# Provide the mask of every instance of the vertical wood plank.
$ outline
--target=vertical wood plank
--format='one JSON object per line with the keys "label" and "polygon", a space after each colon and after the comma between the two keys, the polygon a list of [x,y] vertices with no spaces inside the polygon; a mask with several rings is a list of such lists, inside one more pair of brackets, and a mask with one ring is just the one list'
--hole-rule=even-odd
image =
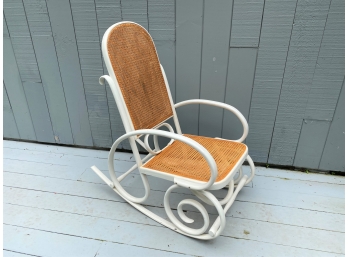
{"label": "vertical wood plank", "polygon": [[[174,41],[162,40],[156,40],[155,43],[156,48],[159,59],[162,66],[165,71],[166,76],[169,84],[169,86],[174,104],[175,102],[176,92],[175,87],[176,89],[175,76],[175,43]],[[168,138],[160,137],[159,140],[159,144],[161,148],[166,146],[169,142]],[[171,118],[168,122],[174,129],[174,123],[172,119]]]}
{"label": "vertical wood plank", "polygon": [[121,5],[120,0],[95,0],[95,5],[97,17],[99,32],[99,33],[101,40],[106,30],[112,25],[122,20]]}
{"label": "vertical wood plank", "polygon": [[59,1],[47,1],[47,7],[52,29],[57,56],[68,109],[73,137],[76,145],[93,146],[91,131],[90,127],[83,83],[77,49],[75,35],[71,13],[70,4],[69,0],[63,0]]}
{"label": "vertical wood plank", "polygon": [[3,86],[3,136],[7,138],[20,138],[17,127],[14,117],[11,105],[9,101],[5,86],[4,84]]}
{"label": "vertical wood plank", "polygon": [[175,0],[148,0],[148,12],[149,32],[155,41],[158,40],[164,40],[175,41]]}
{"label": "vertical wood plank", "polygon": [[73,19],[80,62],[83,81],[85,89],[86,98],[90,124],[93,141],[94,146],[103,147],[109,147],[112,143],[112,137],[110,123],[110,118],[105,86],[99,85],[98,78],[104,73],[101,55],[98,23],[97,21],[95,4],[93,0],[70,0]]}
{"label": "vertical wood plank", "polygon": [[9,100],[11,103],[11,105],[16,122],[20,138],[30,140],[36,140],[35,131],[32,122],[29,109],[27,104],[27,100],[25,94],[14,54],[12,47],[10,38],[4,37],[3,40],[3,56],[5,64],[3,68],[4,83],[5,83]]}
{"label": "vertical wood plank", "polygon": [[336,108],[327,139],[321,160],[320,162],[319,169],[328,170],[340,171],[345,172],[345,85],[343,84],[338,103]]}
{"label": "vertical wood plank", "polygon": [[148,30],[148,19],[147,15],[148,11],[147,6],[147,0],[121,0],[122,20],[127,21],[132,21],[137,23],[141,25],[147,30]]}
{"label": "vertical wood plank", "polygon": [[[200,86],[201,51],[202,45],[203,17],[203,0],[177,0],[176,3],[176,102],[180,102],[186,100],[199,98]],[[180,125],[183,133],[194,134],[198,135],[198,129],[199,105],[189,105],[184,107],[177,109]]]}
{"label": "vertical wood plank", "polygon": [[[229,52],[232,10],[233,1],[227,0],[219,1],[219,5],[212,1],[205,1],[204,8],[204,18],[202,56],[201,79],[201,89],[200,98],[223,102],[225,93],[227,74]],[[223,110],[215,107],[200,105],[199,124],[199,134],[201,135],[215,137],[221,137],[222,127],[222,122]]]}
{"label": "vertical wood plank", "polygon": [[233,13],[230,45],[233,47],[258,47],[259,43],[260,30],[264,5],[264,1],[256,0],[234,0],[233,9]]}
{"label": "vertical wood plank", "polygon": [[176,95],[175,66],[175,58],[176,60],[175,53],[176,49],[175,48],[175,42],[173,41],[155,41],[156,48],[160,62],[161,63],[166,74],[171,92],[172,97],[174,102],[176,101]]}
{"label": "vertical wood plank", "polygon": [[49,110],[56,142],[64,144],[74,144],[66,101],[61,79],[53,40],[52,36],[46,35],[48,36],[34,36],[32,37],[37,58],[43,85]]}
{"label": "vertical wood plank", "polygon": [[[225,102],[233,106],[239,110],[248,121],[248,118],[253,84],[257,51],[256,48],[230,48],[229,61],[227,84],[225,98]],[[236,116],[227,111],[224,111],[223,120],[223,126],[222,137],[225,138],[235,140],[239,139],[243,133],[243,126]]]}
{"label": "vertical wood plank", "polygon": [[22,0],[4,0],[4,15],[6,19],[7,24],[11,39],[13,49],[17,62],[18,68],[20,75],[22,81],[41,82],[41,79],[37,63],[33,46],[29,29],[25,12]]}
{"label": "vertical wood plank", "polygon": [[293,165],[295,155],[303,118],[304,118],[309,93],[312,83],[313,76],[322,39],[330,4],[330,0],[298,0],[294,22],[283,80],[280,98],[268,162],[274,164],[289,165]]}
{"label": "vertical wood plank", "polygon": [[339,95],[344,74],[344,67],[345,58],[344,54],[345,48],[344,38],[345,34],[344,13],[345,0],[332,0],[322,41],[315,71],[312,85],[308,99],[306,110],[305,117],[309,119],[332,120]]}
{"label": "vertical wood plank", "polygon": [[[100,50],[103,36],[106,30],[112,25],[122,20],[122,16],[120,0],[95,0],[97,24],[99,30]],[[107,85],[106,88],[109,114],[110,116],[110,123],[112,135],[112,140],[114,141],[126,132],[123,125],[121,119],[117,106],[109,85]],[[125,148],[130,149],[127,143],[129,141],[124,141],[120,144],[119,148]],[[108,74],[105,64],[104,60],[102,59],[104,74]],[[112,142],[111,141],[108,147],[111,147]]]}
{"label": "vertical wood plank", "polygon": [[25,0],[23,1],[33,43],[43,85],[50,114],[53,129],[56,142],[64,144],[74,144],[66,101],[63,87],[61,79],[59,66],[55,47],[51,29],[50,21],[48,16],[46,2],[43,0],[33,1],[35,0]]}
{"label": "vertical wood plank", "polygon": [[270,147],[281,87],[292,27],[296,5],[296,1],[292,0],[280,1],[266,0],[265,3],[257,62],[249,118],[249,123],[250,131],[246,141],[249,149],[249,153],[254,161],[266,163]]}
{"label": "vertical wood plank", "polygon": [[162,0],[148,0],[148,12],[149,32],[154,40],[159,58],[162,65],[166,73],[171,92],[174,101],[175,103],[175,56],[176,52],[175,47],[175,1],[173,0],[168,1]]}
{"label": "vertical wood plank", "polygon": [[23,82],[23,85],[27,100],[29,109],[30,111],[32,120],[38,142],[42,142],[55,143],[55,139],[49,112],[42,83],[28,82]]}
{"label": "vertical wood plank", "polygon": [[302,167],[317,169],[319,168],[319,164],[324,147],[326,139],[330,126],[330,122],[328,121],[309,120],[305,119],[303,122],[298,144],[293,166]]}

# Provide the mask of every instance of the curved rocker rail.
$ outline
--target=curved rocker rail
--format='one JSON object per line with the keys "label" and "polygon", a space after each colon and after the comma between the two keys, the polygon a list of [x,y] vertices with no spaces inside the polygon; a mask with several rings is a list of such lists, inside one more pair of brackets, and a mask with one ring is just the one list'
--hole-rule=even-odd
{"label": "curved rocker rail", "polygon": [[[110,187],[120,196],[139,211],[161,224],[177,232],[187,236],[203,240],[210,240],[219,236],[222,232],[226,224],[226,220],[225,215],[235,200],[237,195],[244,186],[251,181],[254,176],[255,169],[254,164],[249,155],[246,158],[251,168],[251,173],[249,177],[245,174],[243,177],[242,168],[240,168],[237,180],[231,180],[226,197],[219,201],[214,195],[209,192],[204,190],[210,186],[213,181],[209,181],[206,186],[197,190],[175,182],[166,192],[164,198],[164,208],[168,217],[171,222],[155,214],[140,204],[148,198],[150,191],[149,185],[147,179],[147,175],[140,173],[145,189],[145,196],[141,198],[137,198],[126,192],[119,182],[122,180],[139,166],[139,163],[135,164],[132,168],[117,178],[115,174],[113,162],[115,150],[120,142],[130,137],[141,134],[149,134],[167,137],[182,141],[196,148],[198,144],[198,148],[202,147],[204,149],[201,153],[208,161],[210,165],[212,174],[211,179],[216,179],[216,166],[214,161],[208,152],[203,147],[196,142],[181,135],[163,131],[149,130],[139,130],[125,134],[115,141],[109,153],[109,170],[112,180],[107,177],[95,166],[91,167],[94,172]],[[183,205],[190,205],[196,208],[203,216],[204,224],[200,229],[194,229],[190,228],[177,219],[169,205],[170,193],[178,187],[190,188],[193,194],[206,204],[213,205],[217,210],[219,215],[207,233],[206,232],[209,226],[209,216],[203,205],[197,201],[192,199],[184,199],[179,203],[177,208],[179,217],[186,223],[191,223],[195,221],[186,216],[182,208]],[[145,161],[154,156],[151,152],[140,162]],[[225,205],[224,209],[221,205]]]}

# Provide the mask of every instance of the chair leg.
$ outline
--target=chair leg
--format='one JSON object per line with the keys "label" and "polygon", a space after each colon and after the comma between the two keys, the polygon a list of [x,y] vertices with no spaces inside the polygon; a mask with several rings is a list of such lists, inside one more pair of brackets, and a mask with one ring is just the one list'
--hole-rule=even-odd
{"label": "chair leg", "polygon": [[[204,206],[197,201],[192,199],[187,199],[183,200],[179,203],[177,208],[180,218],[187,223],[191,223],[195,221],[186,216],[182,210],[182,206],[186,204],[186,205],[190,205],[195,207],[202,214],[204,221],[204,225],[199,229],[193,229],[188,227],[179,221],[173,213],[171,208],[169,202],[170,195],[173,190],[179,187],[178,185],[172,185],[166,192],[164,199],[164,207],[167,215],[174,225],[178,227],[182,231],[191,236],[198,236],[202,235],[207,229],[209,225],[209,216]],[[205,199],[207,199],[207,202],[211,202],[217,210],[219,215],[219,219],[221,220],[221,226],[218,232],[214,235],[209,235],[213,238],[217,237],[221,233],[224,228],[226,221],[225,214],[223,210],[222,206],[218,200],[214,195],[209,192],[205,191],[199,191],[199,194],[202,194]]]}
{"label": "chair leg", "polygon": [[[166,191],[164,199],[164,207],[170,221],[163,218],[150,211],[140,204],[127,197],[122,186],[118,183],[114,183],[108,178],[95,166],[91,167],[94,172],[110,187],[121,197],[127,202],[144,214],[161,224],[176,232],[180,233],[187,236],[203,240],[210,240],[219,236],[222,232],[226,224],[226,219],[225,215],[234,202],[238,194],[243,187],[244,186],[251,181],[255,173],[255,167],[249,155],[247,158],[251,168],[251,173],[250,177],[244,175],[240,180],[236,188],[234,190],[234,180],[231,181],[229,190],[226,196],[223,200],[219,201],[214,195],[207,191],[192,191],[199,199],[208,204],[215,206],[218,212],[219,216],[215,221],[209,230],[209,233],[203,233],[208,229],[209,223],[209,216],[203,205],[197,201],[192,199],[184,199],[179,203],[177,208],[179,216],[185,223],[191,223],[195,221],[185,215],[182,208],[183,205],[190,205],[196,208],[203,216],[204,224],[200,229],[193,229],[188,227],[178,220],[170,207],[169,200],[171,192],[180,186],[176,185],[173,185]],[[118,182],[124,178],[124,176],[116,181]],[[221,207],[226,203],[225,208]]]}
{"label": "chair leg", "polygon": [[[240,191],[246,183],[247,179],[247,177],[245,174],[243,177],[238,184],[238,185],[235,190],[231,197],[226,204],[224,208],[224,214],[226,214],[229,209],[232,205],[236,198],[236,197]],[[215,236],[217,232],[217,231],[221,225],[220,217],[218,217],[215,221],[211,228],[210,227],[209,233],[211,236]]]}

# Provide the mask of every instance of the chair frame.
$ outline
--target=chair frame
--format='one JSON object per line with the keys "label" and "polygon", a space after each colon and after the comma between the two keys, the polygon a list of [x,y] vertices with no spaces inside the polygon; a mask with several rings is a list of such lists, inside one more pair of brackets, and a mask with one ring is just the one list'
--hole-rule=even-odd
{"label": "chair frame", "polygon": [[[108,167],[111,180],[107,177],[95,166],[91,167],[94,172],[110,187],[120,196],[131,205],[149,217],[163,225],[177,232],[190,237],[205,240],[213,239],[219,236],[222,232],[226,224],[225,214],[231,206],[240,190],[253,179],[255,171],[255,166],[247,151],[244,155],[233,168],[229,175],[220,181],[215,182],[218,173],[216,164],[213,158],[207,150],[199,143],[183,135],[182,134],[178,118],[176,113],[176,109],[183,106],[193,104],[203,104],[222,108],[231,112],[236,115],[243,125],[243,134],[241,138],[237,140],[230,140],[228,141],[243,142],[248,134],[248,123],[242,114],[235,108],[227,104],[209,100],[199,99],[189,100],[174,104],[172,98],[165,72],[161,64],[161,69],[172,108],[173,115],[166,120],[151,129],[143,129],[135,130],[129,113],[109,58],[107,46],[107,40],[110,33],[115,26],[126,23],[131,23],[141,26],[133,22],[125,21],[114,24],[105,32],[102,42],[102,51],[104,59],[109,75],[104,75],[100,77],[99,82],[103,86],[107,80],[116,102],[126,133],[114,142],[109,153],[108,160]],[[162,151],[159,146],[158,141],[158,136],[165,137],[172,140],[167,144],[169,145],[175,140],[180,141],[190,146],[199,152],[207,162],[210,168],[211,176],[208,182],[204,182],[168,174],[143,167],[143,164],[154,156]],[[209,230],[209,233],[205,233],[209,226],[209,216],[203,205],[197,201],[192,199],[184,199],[179,203],[177,208],[179,217],[186,223],[191,223],[195,221],[186,216],[182,209],[183,205],[189,205],[193,206],[202,214],[204,221],[204,225],[199,229],[194,229],[187,226],[177,219],[170,207],[169,202],[170,192],[179,187],[188,188],[197,197],[206,204],[215,206],[219,215]],[[175,182],[166,192],[164,198],[164,209],[170,221],[167,220],[155,214],[147,209],[141,204],[148,199],[150,192],[150,187],[147,178],[148,175]],[[116,177],[114,166],[114,155],[118,145],[128,138],[136,163],[134,166],[120,176]],[[145,195],[142,197],[135,197],[131,195],[121,186],[120,182],[133,171],[138,169],[145,189]],[[208,190],[217,190],[228,186],[228,190],[225,199],[219,200]],[[242,164],[246,159],[251,167],[251,175],[243,175]],[[146,149],[149,153],[146,157],[142,159],[137,147],[136,142]],[[153,135],[154,149],[149,146],[148,139],[149,135]],[[176,131],[166,122],[169,118],[173,118]],[[163,126],[168,128],[170,131],[157,130]],[[143,142],[140,138],[144,136]],[[239,173],[237,178],[234,177]]]}

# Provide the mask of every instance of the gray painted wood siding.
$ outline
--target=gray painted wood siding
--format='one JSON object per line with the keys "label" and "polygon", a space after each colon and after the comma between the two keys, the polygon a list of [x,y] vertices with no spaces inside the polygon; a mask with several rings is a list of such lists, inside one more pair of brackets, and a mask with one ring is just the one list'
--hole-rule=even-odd
{"label": "gray painted wood siding", "polygon": [[[256,162],[326,170],[344,171],[344,125],[344,0],[226,0],[215,2],[204,0],[69,0],[56,1],[40,0],[4,0],[4,103],[4,137],[81,146],[108,147],[125,132],[110,88],[98,84],[98,78],[107,72],[102,58],[101,43],[104,32],[111,25],[120,21],[135,21],[148,30],[154,39],[160,60],[166,72],[174,102],[200,98],[213,100],[227,103],[239,109],[249,122],[250,130],[246,141],[251,156]],[[192,105],[177,109],[183,132],[232,139],[240,138],[242,127],[237,118],[231,114],[215,107]],[[119,148],[131,149],[125,141]]]}

